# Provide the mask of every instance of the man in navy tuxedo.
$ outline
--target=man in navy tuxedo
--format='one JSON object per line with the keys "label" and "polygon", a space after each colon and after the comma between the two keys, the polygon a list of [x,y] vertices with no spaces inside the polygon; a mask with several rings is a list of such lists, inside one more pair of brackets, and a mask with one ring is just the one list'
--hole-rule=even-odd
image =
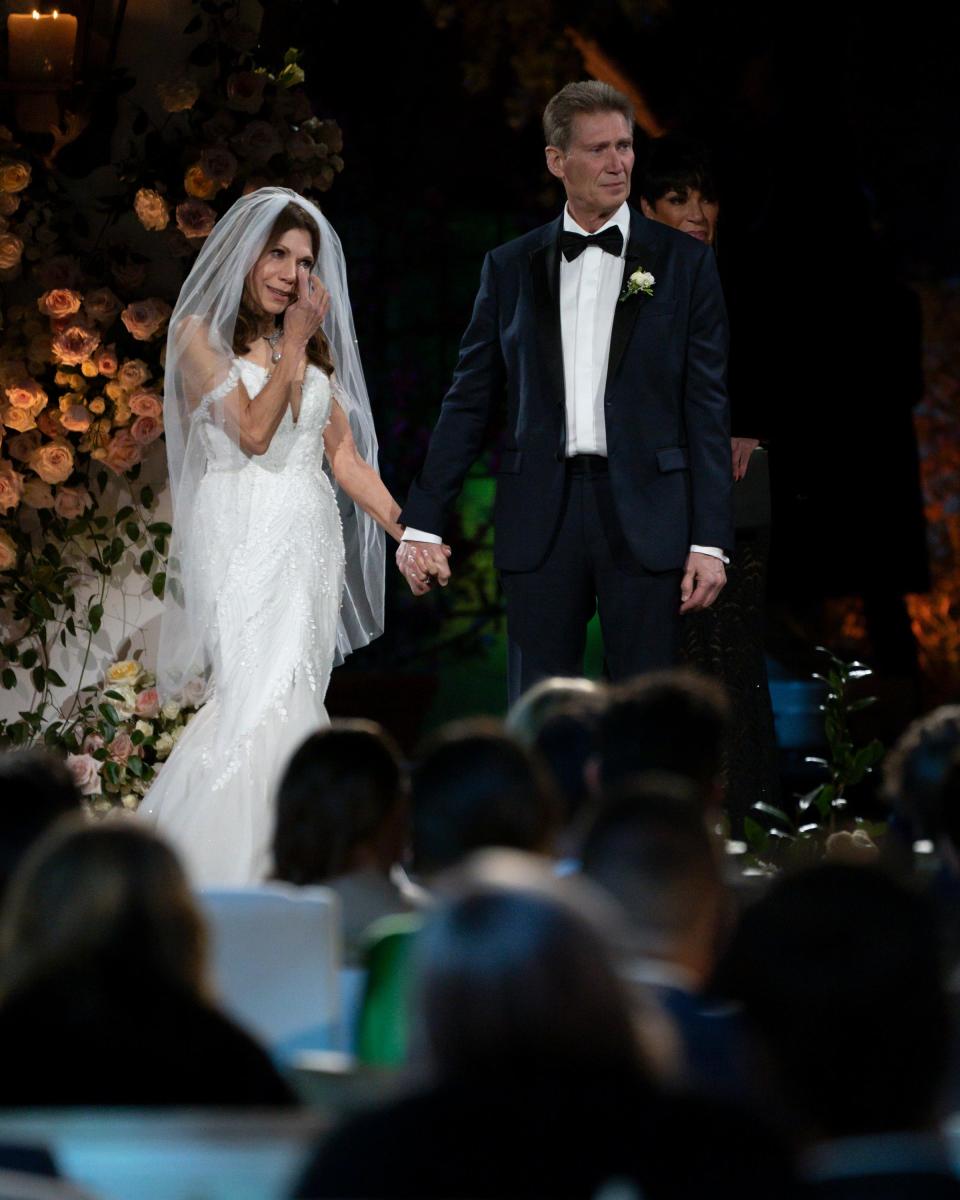
{"label": "man in navy tuxedo", "polygon": [[598,607],[609,674],[616,680],[675,662],[681,613],[710,605],[725,583],[724,553],[733,543],[730,503],[732,471],[725,378],[727,337],[726,313],[713,253],[706,245],[643,216],[627,205],[634,156],[632,108],[628,99],[603,82],[568,83],[544,111],[547,167],[564,185],[568,201],[560,218],[487,254],[474,309],[423,467],[412,487],[400,519],[407,529],[396,560],[415,593],[450,577],[441,537],[444,519],[481,447],[492,411],[505,401],[508,438],[500,460],[494,521],[495,557],[507,603],[510,700],[546,676],[581,674],[587,624]]}

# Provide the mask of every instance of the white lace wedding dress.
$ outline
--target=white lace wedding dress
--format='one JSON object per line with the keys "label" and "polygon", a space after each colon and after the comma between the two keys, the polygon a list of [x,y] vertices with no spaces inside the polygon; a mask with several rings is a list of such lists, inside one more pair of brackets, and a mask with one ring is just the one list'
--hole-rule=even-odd
{"label": "white lace wedding dress", "polygon": [[[311,364],[306,370],[297,422],[288,408],[266,453],[235,469],[236,449],[222,430],[207,422],[209,466],[199,488],[197,514],[208,525],[202,532],[210,563],[209,579],[216,582],[213,640],[214,694],[190,722],[138,810],[180,851],[194,886],[245,884],[262,880],[269,871],[275,789],[289,756],[310,732],[329,723],[323,702],[333,665],[344,572],[343,536],[334,489],[323,469],[323,433],[331,410],[331,387],[327,375]],[[221,391],[226,392],[240,377],[252,397],[266,382],[266,369],[239,358]],[[204,404],[193,419],[204,420]]]}

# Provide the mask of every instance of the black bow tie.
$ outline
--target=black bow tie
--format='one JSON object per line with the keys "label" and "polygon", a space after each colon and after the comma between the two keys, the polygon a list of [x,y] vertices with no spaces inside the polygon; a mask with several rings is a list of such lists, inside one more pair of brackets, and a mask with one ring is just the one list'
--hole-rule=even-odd
{"label": "black bow tie", "polygon": [[560,246],[564,257],[569,261],[573,261],[589,246],[594,245],[598,246],[603,250],[617,257],[622,256],[623,246],[623,235],[618,226],[613,226],[598,233],[588,236],[565,230],[560,233]]}

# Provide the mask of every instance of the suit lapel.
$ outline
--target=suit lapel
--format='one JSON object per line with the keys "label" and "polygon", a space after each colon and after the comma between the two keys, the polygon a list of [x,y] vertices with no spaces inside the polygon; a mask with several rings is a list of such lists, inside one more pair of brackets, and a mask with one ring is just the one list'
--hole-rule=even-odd
{"label": "suit lapel", "polygon": [[[637,293],[626,299],[617,301],[612,328],[606,382],[607,393],[616,374],[632,333],[639,311],[650,298],[643,293]],[[659,259],[655,242],[649,235],[645,218],[631,209],[630,236],[626,252],[622,288],[626,286],[632,272],[638,269],[652,272],[656,278]]]}
{"label": "suit lapel", "polygon": [[538,347],[543,377],[550,397],[561,405],[565,404],[565,388],[563,364],[559,293],[560,256],[559,243],[560,220],[549,226],[545,242],[530,254],[530,258]]}

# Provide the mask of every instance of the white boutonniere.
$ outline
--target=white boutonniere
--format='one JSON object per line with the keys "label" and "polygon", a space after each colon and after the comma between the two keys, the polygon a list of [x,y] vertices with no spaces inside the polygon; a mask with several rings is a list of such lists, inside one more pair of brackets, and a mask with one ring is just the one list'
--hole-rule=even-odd
{"label": "white boutonniere", "polygon": [[652,296],[655,283],[655,278],[653,274],[638,267],[630,276],[619,298],[619,303],[638,293],[642,293],[648,296]]}

